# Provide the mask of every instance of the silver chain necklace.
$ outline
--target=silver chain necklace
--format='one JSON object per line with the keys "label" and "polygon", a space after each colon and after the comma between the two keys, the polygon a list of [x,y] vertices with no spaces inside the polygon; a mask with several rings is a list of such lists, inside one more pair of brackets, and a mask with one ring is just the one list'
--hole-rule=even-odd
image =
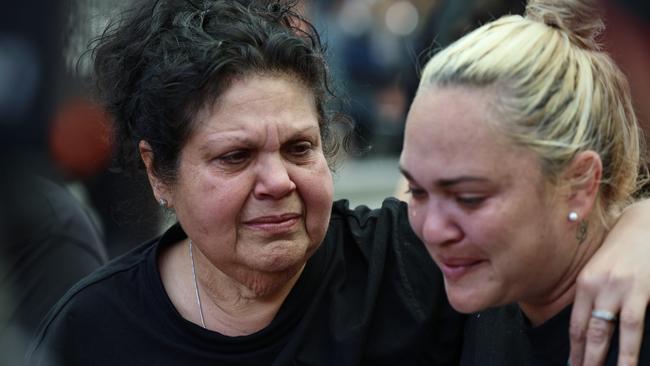
{"label": "silver chain necklace", "polygon": [[198,284],[196,278],[195,263],[192,250],[192,241],[190,238],[189,243],[189,254],[191,261],[192,269],[192,273],[197,303],[198,307],[201,321],[201,324],[204,329],[206,328],[204,319],[204,315],[203,313],[201,300],[200,298]]}

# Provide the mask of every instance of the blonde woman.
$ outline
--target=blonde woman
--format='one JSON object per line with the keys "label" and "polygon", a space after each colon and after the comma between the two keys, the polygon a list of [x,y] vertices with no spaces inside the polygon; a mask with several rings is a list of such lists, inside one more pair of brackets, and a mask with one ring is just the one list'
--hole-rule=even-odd
{"label": "blonde woman", "polygon": [[[587,0],[530,0],[525,16],[506,16],[484,25],[437,54],[426,66],[407,121],[404,150],[399,164],[410,185],[409,221],[443,273],[447,295],[452,306],[462,313],[473,313],[466,325],[461,365],[566,365],[569,355],[569,326],[579,273],[600,248],[607,233],[631,198],[639,183],[641,140],[625,77],[594,40],[603,25]],[[589,322],[603,340],[610,336],[621,304],[598,297]],[[600,353],[609,365],[636,365],[634,355],[619,353],[616,336],[608,350],[604,342]],[[649,340],[643,340],[639,364],[650,363]],[[602,359],[573,357],[571,365],[596,364]],[[643,318],[632,325],[629,308],[621,316],[627,325],[639,329]],[[642,310],[646,304],[630,295]],[[628,341],[637,350],[640,339]]]}

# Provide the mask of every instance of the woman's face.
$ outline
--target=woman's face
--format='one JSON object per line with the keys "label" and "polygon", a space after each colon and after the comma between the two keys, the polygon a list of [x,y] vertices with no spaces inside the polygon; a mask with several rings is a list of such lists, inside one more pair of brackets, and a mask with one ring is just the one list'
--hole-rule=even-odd
{"label": "woman's face", "polygon": [[199,114],[197,127],[182,149],[177,180],[170,189],[172,206],[180,223],[189,237],[214,266],[224,273],[251,288],[255,287],[255,278],[261,274],[296,273],[323,240],[329,221],[333,191],[332,178],[322,149],[317,114],[312,92],[300,82],[287,76],[251,76],[234,81],[213,106]]}
{"label": "woman's face", "polygon": [[421,89],[411,108],[406,125],[405,143],[400,162],[401,168],[408,180],[412,195],[409,202],[409,217],[411,225],[443,272],[450,303],[461,312],[473,312],[492,306],[515,302],[544,301],[548,295],[563,279],[572,257],[561,244],[568,241],[567,219],[568,207],[545,187],[538,160],[532,152],[514,145],[494,127],[497,118],[491,106],[492,96],[488,90],[453,87]]}

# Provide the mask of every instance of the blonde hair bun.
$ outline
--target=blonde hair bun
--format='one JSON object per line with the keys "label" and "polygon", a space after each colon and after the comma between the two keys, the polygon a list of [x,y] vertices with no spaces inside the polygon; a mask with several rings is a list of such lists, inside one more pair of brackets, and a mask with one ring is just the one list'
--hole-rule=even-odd
{"label": "blonde hair bun", "polygon": [[594,0],[529,0],[526,9],[525,15],[527,19],[544,23],[549,26],[560,30],[566,33],[570,40],[575,44],[583,48],[596,51],[600,50],[600,46],[596,39],[604,29],[604,25],[597,8]]}

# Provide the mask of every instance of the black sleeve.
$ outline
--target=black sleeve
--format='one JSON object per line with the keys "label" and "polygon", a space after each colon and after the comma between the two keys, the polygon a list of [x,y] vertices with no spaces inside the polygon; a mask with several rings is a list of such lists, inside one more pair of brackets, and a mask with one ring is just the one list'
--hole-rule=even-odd
{"label": "black sleeve", "polygon": [[[357,208],[346,216],[346,221],[355,239],[355,245],[343,245],[349,251],[359,248],[362,255],[346,255],[349,268],[367,268],[368,275],[367,289],[377,285],[378,291],[374,313],[374,328],[369,339],[371,359],[379,359],[388,364],[457,365],[459,360],[464,316],[452,309],[447,300],[442,274],[419,239],[411,229],[408,219],[406,203],[393,199],[386,199],[379,210],[371,210],[363,206]],[[405,355],[399,351],[408,349],[421,353],[416,355]],[[364,264],[350,262],[351,258],[363,258]]]}

